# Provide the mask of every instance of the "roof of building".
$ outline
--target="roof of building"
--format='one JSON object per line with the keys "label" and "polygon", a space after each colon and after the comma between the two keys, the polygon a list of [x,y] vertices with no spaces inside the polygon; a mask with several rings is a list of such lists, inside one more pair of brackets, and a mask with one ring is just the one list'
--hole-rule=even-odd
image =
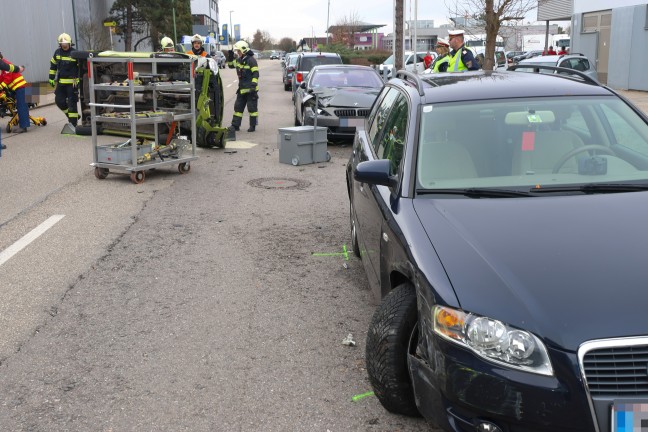
{"label": "roof of building", "polygon": [[368,32],[386,26],[386,24],[372,24],[359,21],[358,22],[340,25],[334,25],[329,27],[328,30],[329,33],[334,33],[337,29],[342,28],[346,28],[353,27],[356,32]]}

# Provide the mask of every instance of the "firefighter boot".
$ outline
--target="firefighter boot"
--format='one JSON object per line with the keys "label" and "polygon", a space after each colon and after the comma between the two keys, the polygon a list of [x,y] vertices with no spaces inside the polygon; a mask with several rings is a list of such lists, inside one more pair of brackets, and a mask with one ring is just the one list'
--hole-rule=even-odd
{"label": "firefighter boot", "polygon": [[256,124],[256,119],[255,117],[251,117],[250,120],[250,126],[247,132],[255,132]]}
{"label": "firefighter boot", "polygon": [[236,130],[240,129],[239,128],[233,125],[227,128],[227,132],[226,139],[228,141],[236,141]]}

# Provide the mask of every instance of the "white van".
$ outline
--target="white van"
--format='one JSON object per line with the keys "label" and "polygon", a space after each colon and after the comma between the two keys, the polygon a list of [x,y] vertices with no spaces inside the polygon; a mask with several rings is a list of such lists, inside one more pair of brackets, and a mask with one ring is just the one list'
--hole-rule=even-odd
{"label": "white van", "polygon": [[[405,70],[412,71],[416,69],[418,73],[422,73],[425,69],[424,58],[428,52],[417,52],[417,60],[415,65],[415,60],[414,53],[408,50],[405,54]],[[394,64],[394,55],[390,55],[383,63],[379,65],[378,71],[383,77],[385,76],[390,80],[392,76],[392,71]],[[436,53],[431,51],[433,59],[436,57]]]}

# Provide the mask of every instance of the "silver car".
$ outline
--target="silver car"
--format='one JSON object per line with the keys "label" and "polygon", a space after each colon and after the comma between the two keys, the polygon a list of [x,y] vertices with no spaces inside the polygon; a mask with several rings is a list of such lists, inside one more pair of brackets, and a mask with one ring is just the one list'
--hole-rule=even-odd
{"label": "silver car", "polygon": [[[597,81],[598,81],[597,73],[592,64],[587,57],[581,54],[568,54],[566,55],[555,55],[539,56],[522,60],[517,64],[524,65],[539,65],[559,67],[571,69],[582,72],[583,73]],[[544,70],[540,73],[554,73],[552,70]]]}

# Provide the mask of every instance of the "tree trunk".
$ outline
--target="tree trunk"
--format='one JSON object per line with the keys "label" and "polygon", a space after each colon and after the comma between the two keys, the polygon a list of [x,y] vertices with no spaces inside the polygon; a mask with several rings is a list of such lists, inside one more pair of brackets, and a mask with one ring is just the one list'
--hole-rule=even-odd
{"label": "tree trunk", "polygon": [[485,0],[485,18],[486,42],[483,67],[484,70],[493,70],[495,65],[495,61],[494,57],[495,53],[496,39],[499,31],[500,25],[499,17],[496,14],[494,10],[494,0]]}
{"label": "tree trunk", "polygon": [[395,56],[393,69],[392,74],[392,78],[397,71],[403,69],[404,65],[403,64],[404,59],[403,46],[404,31],[403,26],[404,0],[396,0],[395,20],[396,20],[394,32],[394,38]]}

